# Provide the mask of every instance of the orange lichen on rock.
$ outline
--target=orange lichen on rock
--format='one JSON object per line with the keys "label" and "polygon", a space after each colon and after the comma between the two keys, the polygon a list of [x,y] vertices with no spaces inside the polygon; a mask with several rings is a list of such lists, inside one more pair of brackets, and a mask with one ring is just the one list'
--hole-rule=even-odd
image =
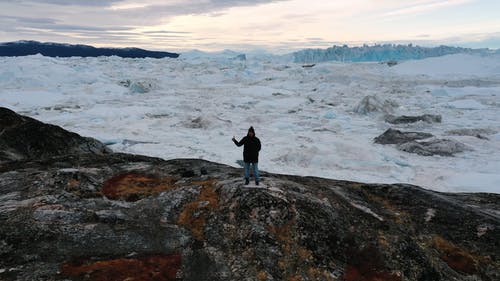
{"label": "orange lichen on rock", "polygon": [[312,260],[312,252],[306,248],[302,247],[298,247],[297,252],[298,256],[300,259],[305,261]]}
{"label": "orange lichen on rock", "polygon": [[96,191],[83,188],[82,190],[81,186],[82,182],[74,178],[72,178],[68,180],[68,181],[65,188],[66,191],[73,193],[73,194],[83,198],[95,198],[102,197],[102,194],[103,195],[101,191]]}
{"label": "orange lichen on rock", "polygon": [[213,180],[199,181],[194,181],[193,184],[200,185],[202,186],[202,188],[197,201],[204,202],[208,202],[207,208],[208,206],[210,210],[211,209],[217,209],[218,207],[218,194],[217,194],[215,185],[216,181],[216,180],[211,179]]}
{"label": "orange lichen on rock", "polygon": [[258,280],[262,281],[267,280],[268,276],[267,272],[263,271],[259,271],[261,272],[258,272],[257,277]]}
{"label": "orange lichen on rock", "polygon": [[315,280],[334,281],[338,281],[338,279],[337,279],[330,274],[327,270],[316,267],[310,267],[307,271],[307,275],[310,281],[311,280]]}
{"label": "orange lichen on rock", "polygon": [[[313,264],[312,252],[308,249],[300,245],[299,240],[295,234],[296,221],[293,219],[288,222],[280,226],[268,225],[268,231],[274,235],[276,240],[280,245],[284,256],[278,261],[277,265],[280,270],[283,271],[283,279],[289,281],[294,281],[303,280],[302,275],[306,276],[311,273],[309,265]],[[314,279],[317,280],[324,280],[322,279]]]}
{"label": "orange lichen on rock", "polygon": [[379,204],[380,207],[388,211],[389,211],[392,216],[394,221],[399,224],[403,224],[408,222],[409,216],[408,212],[405,211],[399,208],[389,200],[388,199],[378,195],[371,193],[367,190],[363,190],[366,197],[372,204],[374,203]]}
{"label": "orange lichen on rock", "polygon": [[401,276],[398,274],[385,271],[366,270],[362,270],[359,268],[352,266],[348,266],[345,271],[342,277],[344,281],[401,281]]}
{"label": "orange lichen on rock", "polygon": [[401,275],[398,273],[388,271],[385,266],[383,257],[378,249],[374,246],[369,246],[362,249],[350,252],[349,263],[345,269],[342,278],[345,281],[401,281]]}
{"label": "orange lichen on rock", "polygon": [[181,254],[174,254],[172,255],[152,255],[139,258],[123,258],[108,260],[90,262],[68,263],[63,264],[61,268],[61,275],[66,278],[76,278],[79,280],[102,281],[121,281],[125,280],[144,281],[150,280],[161,281],[171,281],[176,280],[176,276],[181,266]]}
{"label": "orange lichen on rock", "polygon": [[102,192],[105,196],[111,199],[117,200],[136,201],[145,197],[158,194],[162,192],[176,188],[175,181],[172,177],[159,177],[132,172],[126,173],[115,176],[105,181]]}
{"label": "orange lichen on rock", "polygon": [[74,179],[70,179],[67,184],[68,188],[75,188],[81,183],[78,180]]}
{"label": "orange lichen on rock", "polygon": [[382,231],[378,231],[378,245],[386,249],[388,249],[390,248],[390,244],[386,236]]}
{"label": "orange lichen on rock", "polygon": [[290,244],[292,241],[292,229],[295,224],[295,220],[292,220],[287,223],[280,226],[269,225],[268,227],[267,227],[270,232],[275,235],[276,239],[277,240],[285,244]]}
{"label": "orange lichen on rock", "polygon": [[301,276],[299,275],[293,275],[291,276],[290,276],[285,280],[290,281],[301,281],[303,280]]}
{"label": "orange lichen on rock", "polygon": [[216,210],[218,207],[218,196],[215,185],[216,180],[208,180],[206,181],[193,182],[193,184],[201,185],[202,187],[196,200],[185,205],[177,220],[178,224],[185,227],[191,231],[194,237],[198,240],[204,240],[204,229],[207,217],[210,212]]}
{"label": "orange lichen on rock", "polygon": [[480,260],[485,261],[489,258],[474,256],[468,252],[458,247],[450,242],[439,236],[435,236],[432,240],[432,246],[439,251],[441,259],[448,264],[449,267],[458,272],[469,274],[475,274],[478,270],[478,265]]}

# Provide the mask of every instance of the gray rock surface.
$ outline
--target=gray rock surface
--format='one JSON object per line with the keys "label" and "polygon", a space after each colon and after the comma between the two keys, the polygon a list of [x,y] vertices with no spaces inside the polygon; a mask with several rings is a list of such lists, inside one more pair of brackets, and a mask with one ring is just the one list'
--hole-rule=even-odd
{"label": "gray rock surface", "polygon": [[433,137],[433,135],[429,133],[417,132],[404,132],[394,129],[390,128],[382,134],[374,139],[375,143],[384,144],[400,144],[410,142],[412,141],[425,139]]}
{"label": "gray rock surface", "polygon": [[435,192],[404,184],[380,185],[316,178],[262,173],[262,187],[249,187],[242,184],[242,170],[219,164],[196,159],[164,160],[137,155],[91,153],[62,155],[54,148],[52,157],[29,159],[0,164],[0,280],[194,280],[198,281],[239,280],[343,280],[348,281],[499,280],[500,194],[455,194]]}
{"label": "gray rock surface", "polygon": [[0,107],[0,163],[14,160],[37,159],[70,154],[94,153],[101,154],[109,153],[112,151],[101,143],[93,138],[83,137],[75,133],[69,132],[58,126],[43,123],[30,117],[19,115],[12,111],[6,108]]}
{"label": "gray rock surface", "polygon": [[452,156],[458,153],[473,149],[457,141],[449,139],[441,139],[435,138],[431,133],[417,132],[404,132],[390,128],[382,134],[374,139],[374,143],[385,144],[396,144],[396,148],[405,152],[418,154],[424,156],[440,155],[441,156]]}
{"label": "gray rock surface", "polygon": [[355,113],[362,114],[368,114],[374,112],[379,112],[388,114],[393,113],[395,107],[397,107],[397,104],[393,102],[386,100],[382,100],[375,96],[366,96],[356,105],[354,109],[353,109]]}
{"label": "gray rock surface", "polygon": [[458,153],[470,150],[467,146],[461,143],[454,140],[448,139],[434,139],[427,141],[413,141],[405,143],[400,144],[396,147],[400,150],[425,156],[439,155],[442,156],[452,156]]}
{"label": "gray rock surface", "polygon": [[492,135],[498,133],[495,130],[487,128],[462,128],[464,129],[460,129],[450,130],[445,133],[449,135],[464,136],[473,136],[482,139],[488,139],[487,135]]}
{"label": "gray rock surface", "polygon": [[415,123],[420,121],[428,123],[441,123],[442,119],[441,115],[423,114],[425,115],[413,116],[404,116],[406,115],[401,116],[387,115],[385,117],[385,121],[391,124],[404,124]]}

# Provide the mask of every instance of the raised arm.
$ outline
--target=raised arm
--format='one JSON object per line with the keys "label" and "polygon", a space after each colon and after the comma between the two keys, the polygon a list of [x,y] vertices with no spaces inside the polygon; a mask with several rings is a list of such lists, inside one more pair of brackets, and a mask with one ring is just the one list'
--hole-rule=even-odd
{"label": "raised arm", "polygon": [[233,136],[233,139],[232,139],[236,146],[237,145],[239,147],[243,145],[244,145],[246,138],[245,136],[241,141],[238,142]]}

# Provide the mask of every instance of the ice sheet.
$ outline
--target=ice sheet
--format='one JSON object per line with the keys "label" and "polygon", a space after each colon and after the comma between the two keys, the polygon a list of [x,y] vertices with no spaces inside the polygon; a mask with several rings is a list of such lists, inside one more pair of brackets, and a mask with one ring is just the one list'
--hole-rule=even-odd
{"label": "ice sheet", "polygon": [[[458,55],[401,63],[393,67],[377,63],[320,63],[311,68],[269,56],[248,56],[246,61],[233,59],[238,53],[225,52],[215,57],[193,53],[179,59],[55,58],[36,56],[13,58],[0,58],[0,105],[103,141],[116,151],[145,154],[165,158],[200,158],[236,166],[243,153],[231,141],[232,136],[243,137],[249,125],[254,127],[263,144],[259,167],[270,172],[287,173],[369,182],[393,183],[398,182],[409,183],[441,191],[500,192],[500,138],[498,134],[487,136],[489,140],[468,136],[446,136],[445,131],[464,128],[487,128],[500,133],[500,57],[489,57]],[[425,157],[398,151],[395,147],[374,144],[372,139],[390,127],[379,113],[361,115],[353,112],[353,108],[368,94],[395,103],[395,115],[441,114],[444,122],[436,124],[419,123],[393,126],[398,129],[429,132],[439,137],[453,138],[474,149],[454,157]],[[148,92],[141,93],[129,88],[133,83],[147,85]]]}

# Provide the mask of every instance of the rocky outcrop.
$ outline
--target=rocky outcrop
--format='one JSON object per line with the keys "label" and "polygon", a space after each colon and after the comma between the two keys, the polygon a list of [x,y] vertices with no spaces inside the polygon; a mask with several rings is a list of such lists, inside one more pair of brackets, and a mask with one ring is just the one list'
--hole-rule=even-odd
{"label": "rocky outcrop", "polygon": [[106,154],[85,154],[57,155],[50,158],[21,160],[0,165],[0,280],[301,280],[486,280],[498,280],[500,269],[499,253],[500,221],[499,194],[451,194],[435,192],[404,184],[383,185],[264,173],[261,188],[242,186],[241,169],[196,159],[168,160],[116,153]]}
{"label": "rocky outcrop", "polygon": [[452,156],[457,153],[463,152],[471,149],[467,146],[457,141],[449,139],[441,139],[435,138],[431,133],[415,132],[404,132],[390,128],[382,134],[374,139],[374,143],[385,144],[396,144],[396,148],[405,152],[418,154],[424,156],[431,156],[435,155],[446,156]]}
{"label": "rocky outcrop", "polygon": [[398,61],[394,60],[389,60],[391,61],[387,61],[386,64],[390,67],[396,66],[398,63]]}
{"label": "rocky outcrop", "polygon": [[379,112],[387,114],[393,113],[394,109],[394,107],[397,107],[397,104],[391,101],[387,100],[381,100],[375,96],[366,96],[356,105],[353,111],[356,113],[361,114],[368,114],[374,112]]}
{"label": "rocky outcrop", "polygon": [[459,153],[470,150],[467,146],[461,143],[454,140],[448,139],[433,139],[428,141],[419,141],[421,142],[413,141],[409,142],[400,144],[396,147],[400,150],[411,153],[414,153],[425,156],[431,156],[435,155],[446,156],[452,156]]}
{"label": "rocky outcrop", "polygon": [[409,142],[417,140],[427,139],[433,137],[433,135],[429,133],[417,132],[404,132],[394,129],[390,128],[382,134],[374,139],[374,143],[385,144],[400,144]]}
{"label": "rocky outcrop", "polygon": [[391,124],[406,124],[420,122],[418,121],[429,123],[441,123],[442,119],[441,115],[423,114],[424,115],[414,116],[404,116],[406,115],[401,116],[387,115],[385,117],[385,121]]}
{"label": "rocky outcrop", "polygon": [[480,139],[488,139],[487,135],[492,135],[498,133],[495,130],[487,128],[462,128],[464,129],[460,129],[450,130],[445,133],[449,135],[464,136],[472,136],[476,137]]}
{"label": "rocky outcrop", "polygon": [[82,137],[78,134],[66,131],[60,127],[44,123],[29,117],[19,115],[12,111],[6,108],[0,107],[0,163],[13,160],[36,159],[72,154],[92,153],[97,154],[110,153],[111,151],[98,141],[92,138]]}

